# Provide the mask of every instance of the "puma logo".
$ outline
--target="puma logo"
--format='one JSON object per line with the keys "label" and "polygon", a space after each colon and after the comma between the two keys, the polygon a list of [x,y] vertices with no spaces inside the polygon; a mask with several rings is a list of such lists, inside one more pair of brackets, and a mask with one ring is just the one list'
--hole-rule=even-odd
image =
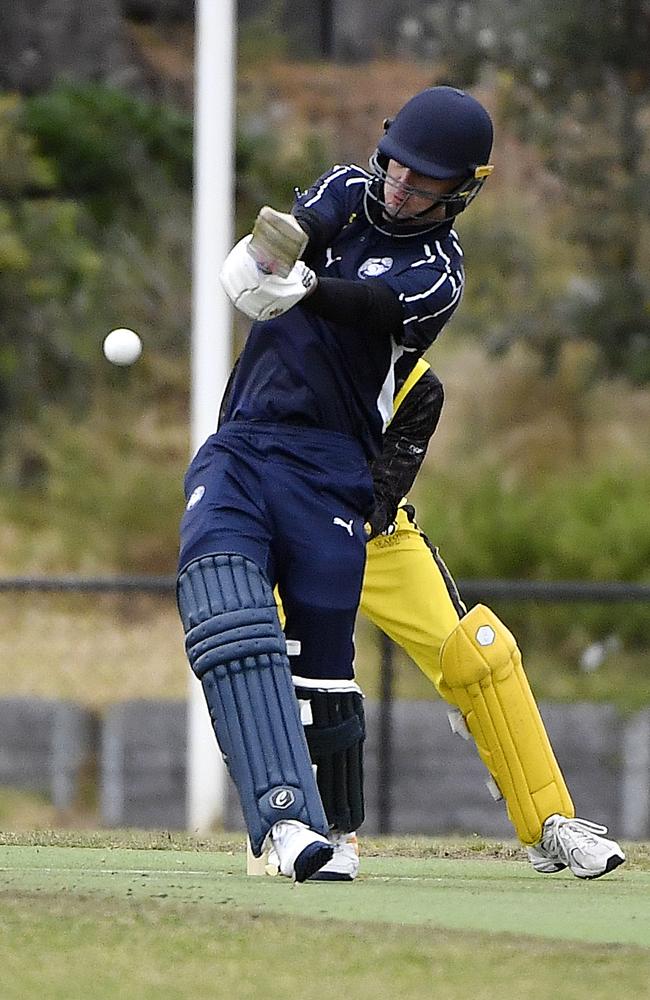
{"label": "puma logo", "polygon": [[333,524],[343,527],[348,533],[352,538],[353,534],[353,519],[346,521],[339,517],[333,517]]}
{"label": "puma logo", "polygon": [[331,248],[327,246],[326,251],[326,268],[328,268],[333,264],[342,260],[341,256],[334,257]]}

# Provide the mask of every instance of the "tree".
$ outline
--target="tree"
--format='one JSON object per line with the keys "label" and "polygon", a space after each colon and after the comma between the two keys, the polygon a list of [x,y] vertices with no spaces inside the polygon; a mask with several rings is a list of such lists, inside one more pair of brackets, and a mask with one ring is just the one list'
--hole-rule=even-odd
{"label": "tree", "polygon": [[110,382],[113,373],[102,361],[100,343],[111,327],[129,324],[148,334],[151,344],[177,358],[185,357],[188,331],[192,132],[191,119],[105,87],[68,84],[31,98],[4,97],[0,103],[0,181],[0,427],[2,451],[0,470],[4,478],[23,486],[40,482],[45,474],[37,455],[25,442],[33,425],[47,426],[49,407],[59,406],[73,423],[86,413],[96,391]]}
{"label": "tree", "polygon": [[[525,59],[516,58],[513,47],[501,54],[501,62],[511,70],[519,86],[506,106],[510,120],[523,132],[531,133],[531,122],[536,120],[546,164],[564,183],[571,214],[564,222],[567,239],[588,250],[592,272],[572,284],[573,292],[566,299],[573,334],[592,342],[598,349],[598,360],[606,374],[623,374],[635,382],[650,382],[650,283],[644,247],[648,237],[648,172],[643,153],[649,137],[642,121],[650,96],[650,5],[644,0],[578,0],[561,6],[548,0],[535,0],[527,16]],[[523,19],[517,29],[524,31]]]}
{"label": "tree", "polygon": [[562,339],[579,338],[594,345],[597,372],[606,375],[621,374],[636,382],[650,382],[650,273],[647,262],[649,196],[647,107],[650,97],[650,3],[646,0],[575,0],[563,4],[553,0],[477,0],[472,4],[440,0],[419,6],[410,26],[411,49],[421,55],[430,54],[446,67],[446,77],[434,80],[467,87],[496,80],[498,124],[512,130],[537,153],[541,168],[559,182],[555,205],[550,197],[545,212],[553,219],[557,238],[575,249],[576,266],[567,270],[564,286],[558,286],[546,312],[541,311],[502,334],[502,343],[523,338],[542,353],[547,364],[557,355]]}

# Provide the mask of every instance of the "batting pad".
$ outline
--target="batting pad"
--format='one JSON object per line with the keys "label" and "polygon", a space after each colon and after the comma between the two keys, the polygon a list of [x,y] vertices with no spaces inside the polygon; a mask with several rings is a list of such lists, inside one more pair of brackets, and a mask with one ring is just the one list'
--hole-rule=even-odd
{"label": "batting pad", "polygon": [[544,821],[555,812],[572,818],[575,814],[572,801],[553,751],[522,665],[521,655],[514,637],[490,609],[479,604],[466,614],[444,642],[441,652],[442,673],[474,739],[480,756],[496,783],[506,803],[508,814],[522,843],[531,846],[540,840]]}
{"label": "batting pad", "polygon": [[294,677],[293,681],[312,762],[315,766],[317,783],[330,827],[342,833],[354,832],[362,825],[365,815],[363,784],[363,748],[366,734],[362,692],[353,680]]}
{"label": "batting pad", "polygon": [[271,826],[281,820],[296,819],[323,835],[329,829],[316,784],[296,700],[285,645],[271,588],[257,564],[239,555],[221,554],[199,558],[180,573],[177,586],[178,607],[186,634],[186,648],[191,667],[201,681],[219,746],[236,786],[254,855],[259,858]]}

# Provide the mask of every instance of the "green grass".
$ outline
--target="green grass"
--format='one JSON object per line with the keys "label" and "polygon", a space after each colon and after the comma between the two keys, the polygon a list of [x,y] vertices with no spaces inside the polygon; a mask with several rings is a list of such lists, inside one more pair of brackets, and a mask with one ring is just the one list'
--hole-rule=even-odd
{"label": "green grass", "polygon": [[58,833],[54,831],[0,836],[0,954],[3,1000],[106,998],[264,998],[298,996],[306,1000],[344,991],[354,1000],[471,998],[475,1000],[537,997],[553,990],[566,998],[636,1000],[648,995],[650,965],[650,854],[644,845],[630,848],[631,864],[598,882],[585,883],[563,874],[545,878],[534,873],[517,847],[478,840],[363,840],[363,873],[354,884],[293,886],[288,880],[246,877],[242,839],[224,836],[202,839],[162,833]]}

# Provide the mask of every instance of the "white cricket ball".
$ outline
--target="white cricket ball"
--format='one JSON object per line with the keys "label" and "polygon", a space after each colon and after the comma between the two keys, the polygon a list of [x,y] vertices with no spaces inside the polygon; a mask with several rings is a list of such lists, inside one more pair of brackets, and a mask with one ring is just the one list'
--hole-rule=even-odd
{"label": "white cricket ball", "polygon": [[127,328],[118,328],[111,331],[103,341],[103,352],[107,359],[115,365],[126,366],[133,364],[140,357],[142,350],[142,343],[138,334]]}

